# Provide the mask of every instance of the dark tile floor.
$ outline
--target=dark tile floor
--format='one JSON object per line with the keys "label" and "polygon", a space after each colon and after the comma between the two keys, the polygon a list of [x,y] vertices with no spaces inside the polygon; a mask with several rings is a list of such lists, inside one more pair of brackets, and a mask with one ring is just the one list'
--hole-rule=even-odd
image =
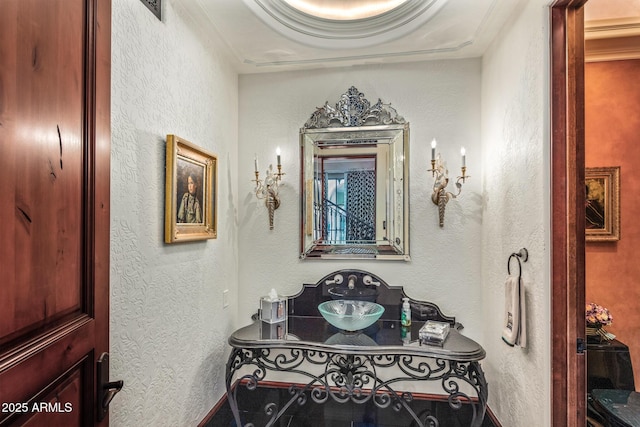
{"label": "dark tile floor", "polygon": [[[304,405],[298,405],[294,403],[276,423],[275,427],[415,427],[416,423],[405,410],[396,411],[390,407],[381,410],[371,401],[363,404],[347,403],[338,403],[330,399],[325,403],[321,405],[308,398]],[[264,408],[270,401],[281,407],[288,399],[287,389],[259,388],[253,392],[241,386],[238,390],[238,398],[243,423],[252,423],[257,427],[266,425],[268,418],[264,412]],[[470,405],[464,405],[460,410],[454,410],[450,408],[447,402],[440,402],[421,400],[413,400],[411,405],[416,414],[422,419],[428,415],[433,415],[438,419],[440,427],[469,427],[472,415],[472,409]],[[234,421],[228,404],[226,402],[206,427],[237,427]],[[481,427],[495,427],[487,415]]]}

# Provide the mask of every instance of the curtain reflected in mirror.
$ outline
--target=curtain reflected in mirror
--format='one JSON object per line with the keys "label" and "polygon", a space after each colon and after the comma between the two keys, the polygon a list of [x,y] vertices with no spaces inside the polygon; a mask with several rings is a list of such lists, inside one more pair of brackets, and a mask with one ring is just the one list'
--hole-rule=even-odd
{"label": "curtain reflected in mirror", "polygon": [[331,157],[318,160],[323,164],[316,168],[320,172],[315,180],[314,214],[316,218],[314,232],[316,239],[323,240],[331,244],[345,244],[349,243],[368,244],[374,244],[376,232],[375,221],[376,208],[375,204],[376,196],[375,188],[376,184],[375,158],[338,158]]}

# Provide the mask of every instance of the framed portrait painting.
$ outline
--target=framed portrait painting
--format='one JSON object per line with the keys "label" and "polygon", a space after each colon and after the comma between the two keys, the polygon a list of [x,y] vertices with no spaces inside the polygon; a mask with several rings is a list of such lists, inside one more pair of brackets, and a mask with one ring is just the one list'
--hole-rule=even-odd
{"label": "framed portrait painting", "polygon": [[585,230],[587,242],[618,241],[620,236],[620,167],[597,167],[595,168],[586,168],[585,179],[586,205]]}
{"label": "framed portrait painting", "polygon": [[172,243],[217,238],[217,214],[216,210],[217,186],[217,157],[184,139],[174,135],[167,135],[166,148],[165,213],[165,243]]}

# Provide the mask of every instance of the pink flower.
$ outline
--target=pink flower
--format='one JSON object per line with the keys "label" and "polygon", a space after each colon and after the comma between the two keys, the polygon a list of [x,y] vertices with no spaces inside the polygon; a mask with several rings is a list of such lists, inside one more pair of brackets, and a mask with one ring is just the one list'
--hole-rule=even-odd
{"label": "pink flower", "polygon": [[586,304],[585,317],[586,322],[590,324],[609,325],[613,322],[613,318],[609,311],[605,308],[597,304],[593,303]]}

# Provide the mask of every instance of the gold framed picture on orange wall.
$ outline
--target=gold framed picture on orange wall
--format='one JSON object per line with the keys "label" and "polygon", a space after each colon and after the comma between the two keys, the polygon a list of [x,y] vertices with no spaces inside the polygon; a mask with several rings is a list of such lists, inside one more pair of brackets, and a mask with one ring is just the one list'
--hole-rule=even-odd
{"label": "gold framed picture on orange wall", "polygon": [[586,168],[585,179],[586,204],[585,219],[586,242],[607,242],[620,240],[620,166],[614,167],[600,167]]}

